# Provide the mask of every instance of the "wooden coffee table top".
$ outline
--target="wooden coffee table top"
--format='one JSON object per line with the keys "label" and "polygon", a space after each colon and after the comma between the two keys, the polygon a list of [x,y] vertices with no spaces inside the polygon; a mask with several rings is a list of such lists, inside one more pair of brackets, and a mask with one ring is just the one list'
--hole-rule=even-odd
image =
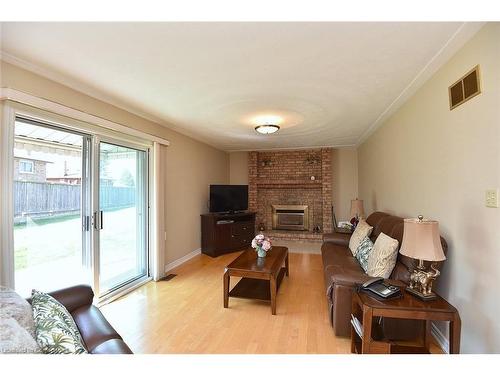
{"label": "wooden coffee table top", "polygon": [[229,270],[250,271],[254,273],[273,274],[279,271],[288,252],[288,248],[280,246],[273,246],[269,252],[268,250],[266,257],[262,258],[258,258],[255,250],[251,248],[245,251],[225,268]]}

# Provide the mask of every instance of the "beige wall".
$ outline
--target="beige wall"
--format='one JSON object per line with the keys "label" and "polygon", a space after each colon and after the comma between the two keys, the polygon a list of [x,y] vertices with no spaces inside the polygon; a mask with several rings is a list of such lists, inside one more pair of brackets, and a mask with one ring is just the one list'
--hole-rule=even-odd
{"label": "beige wall", "polygon": [[166,253],[166,262],[168,263],[178,259],[192,251],[200,248],[200,214],[207,211],[208,193],[208,185],[214,183],[227,184],[229,180],[229,158],[227,153],[219,150],[150,121],[76,91],[70,88],[9,64],[1,62],[2,86],[12,88],[63,104],[70,107],[155,135],[168,139],[171,143],[167,150],[166,223],[167,232]]}
{"label": "beige wall", "polygon": [[358,160],[357,149],[353,147],[349,147],[345,148],[334,149],[332,155],[332,164],[333,174],[332,172],[333,184],[332,190],[333,198],[333,202],[336,216],[338,221],[350,219],[350,201],[358,196]]}
{"label": "beige wall", "polygon": [[[357,150],[353,147],[347,148],[332,149],[332,173],[333,183],[332,192],[335,211],[338,220],[348,220],[350,211],[350,200],[354,198],[358,195],[358,180],[357,157]],[[232,152],[230,155],[230,183],[235,184],[248,184],[248,152]]]}
{"label": "beige wall", "polygon": [[248,152],[230,152],[229,155],[229,172],[230,184],[239,184],[244,185],[248,184]]}
{"label": "beige wall", "polygon": [[[449,242],[449,252],[437,290],[459,309],[462,320],[462,352],[500,352],[500,300],[497,295],[500,281],[500,209],[485,208],[485,189],[500,187],[500,23],[486,25],[400,109],[358,149],[360,197],[365,199],[367,211],[381,210],[407,217],[414,217],[420,214],[439,221],[442,234]],[[477,64],[480,64],[483,93],[451,112],[449,108],[447,87]]]}

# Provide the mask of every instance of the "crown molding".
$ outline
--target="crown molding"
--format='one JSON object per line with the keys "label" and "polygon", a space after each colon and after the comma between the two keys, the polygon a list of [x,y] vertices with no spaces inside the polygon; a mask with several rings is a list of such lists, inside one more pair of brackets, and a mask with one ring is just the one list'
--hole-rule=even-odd
{"label": "crown molding", "polygon": [[469,40],[487,23],[485,22],[464,22],[446,42],[440,50],[435,54],[418,74],[414,78],[367,129],[359,138],[356,144],[358,147],[363,143],[389,118],[411,97],[417,92],[420,87],[440,68]]}

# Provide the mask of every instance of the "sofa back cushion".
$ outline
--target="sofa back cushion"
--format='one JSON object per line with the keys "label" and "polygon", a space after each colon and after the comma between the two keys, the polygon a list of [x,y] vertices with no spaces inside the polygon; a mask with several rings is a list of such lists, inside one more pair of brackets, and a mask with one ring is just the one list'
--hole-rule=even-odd
{"label": "sofa back cushion", "polygon": [[378,227],[379,224],[381,220],[388,216],[390,216],[389,214],[382,212],[375,212],[371,214],[366,218],[366,222],[371,226],[375,228]]}

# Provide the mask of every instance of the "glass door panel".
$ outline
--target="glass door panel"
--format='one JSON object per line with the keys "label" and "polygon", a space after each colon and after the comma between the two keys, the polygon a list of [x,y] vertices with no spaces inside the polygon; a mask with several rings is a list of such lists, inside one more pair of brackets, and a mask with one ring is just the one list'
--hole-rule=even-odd
{"label": "glass door panel", "polygon": [[89,137],[32,121],[18,118],[15,122],[14,141],[14,179],[13,184],[14,206],[14,264],[15,289],[23,296],[28,296],[33,288],[50,291],[81,283],[89,283],[91,279],[90,251],[86,244],[89,232],[84,224],[89,214],[86,198],[88,190],[86,182],[87,174]]}
{"label": "glass door panel", "polygon": [[148,274],[147,261],[147,155],[146,151],[104,142],[99,142],[99,210],[96,214],[95,222],[98,223],[99,241],[99,294],[102,296]]}

